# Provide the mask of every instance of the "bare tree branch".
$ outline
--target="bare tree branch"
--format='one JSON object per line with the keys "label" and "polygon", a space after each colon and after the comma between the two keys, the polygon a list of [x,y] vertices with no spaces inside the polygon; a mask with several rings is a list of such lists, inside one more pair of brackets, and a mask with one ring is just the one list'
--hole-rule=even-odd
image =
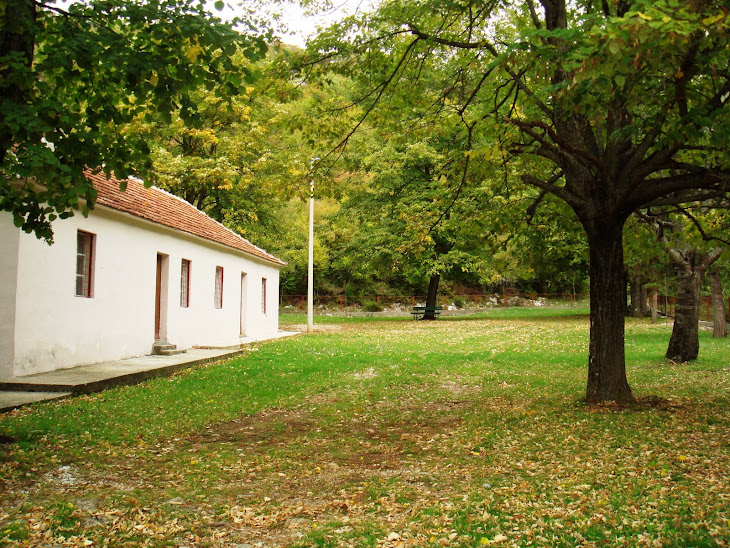
{"label": "bare tree branch", "polygon": [[533,24],[537,29],[542,29],[542,23],[539,18],[537,13],[535,7],[533,0],[527,0],[528,7]]}
{"label": "bare tree branch", "polygon": [[[574,203],[574,195],[565,187],[559,187],[554,184],[558,179],[553,182],[554,177],[548,181],[544,181],[530,174],[524,174],[520,177],[525,183],[536,187],[552,194],[569,204]],[[562,172],[559,173],[562,177]]]}
{"label": "bare tree branch", "polygon": [[485,40],[474,42],[465,42],[457,40],[443,38],[427,33],[421,31],[416,27],[410,23],[407,23],[410,33],[422,40],[427,41],[431,41],[438,44],[453,47],[460,49],[473,49],[488,50],[495,58],[499,55],[498,51],[490,41]]}
{"label": "bare tree branch", "polygon": [[401,57],[396,66],[385,81],[381,82],[376,88],[378,91],[376,97],[357,123],[340,142],[336,147],[328,152],[326,156],[327,158],[334,152],[345,147],[351,138],[364,122],[373,110],[378,104],[385,91],[398,74],[401,68],[409,56],[412,50],[418,42],[418,38],[410,43]]}

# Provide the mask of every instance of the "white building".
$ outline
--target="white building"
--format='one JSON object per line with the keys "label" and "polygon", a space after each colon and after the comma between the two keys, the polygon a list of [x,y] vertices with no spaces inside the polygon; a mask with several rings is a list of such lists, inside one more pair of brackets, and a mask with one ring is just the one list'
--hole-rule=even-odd
{"label": "white building", "polygon": [[181,199],[154,187],[146,188],[139,181],[129,180],[126,192],[119,191],[119,181],[89,174],[98,192],[97,205],[86,219],[80,215],[54,223],[54,244],[50,246],[14,227],[10,213],[0,212],[0,378],[29,374],[150,354],[156,341],[168,341],[181,349],[197,346],[229,346],[238,344],[243,336],[260,340],[278,333],[279,270],[285,263],[242,238]]}

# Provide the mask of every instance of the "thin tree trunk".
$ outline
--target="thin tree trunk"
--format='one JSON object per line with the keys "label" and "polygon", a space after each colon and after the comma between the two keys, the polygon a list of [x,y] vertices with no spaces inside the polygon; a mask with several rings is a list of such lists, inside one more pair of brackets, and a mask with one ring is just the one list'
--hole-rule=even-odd
{"label": "thin tree trunk", "polygon": [[624,341],[624,320],[626,305],[626,287],[624,275],[622,236],[623,222],[618,220],[586,227],[590,251],[590,332],[588,378],[586,392],[586,401],[591,404],[606,401],[614,401],[621,404],[630,402],[634,399],[626,377]]}
{"label": "thin tree trunk", "polygon": [[712,301],[714,321],[713,330],[713,338],[722,338],[727,337],[727,323],[724,300],[724,294],[719,272],[715,270],[709,273],[710,281]]}
{"label": "thin tree trunk", "polygon": [[640,286],[639,295],[639,316],[645,318],[651,315],[651,308],[649,304],[649,291],[646,289],[645,284],[646,280],[642,278]]}
{"label": "thin tree trunk", "polygon": [[644,287],[646,280],[642,274],[629,274],[630,298],[630,317],[648,317],[650,314],[650,309],[648,303],[648,290]]}
{"label": "thin tree trunk", "polygon": [[695,250],[683,251],[676,249],[669,249],[669,254],[677,272],[677,300],[675,306],[675,315],[673,328],[665,358],[680,363],[696,359],[699,352],[699,330],[700,292],[706,271],[720,255],[722,250],[718,248],[707,253],[702,253]]}
{"label": "thin tree trunk", "polygon": [[640,317],[641,299],[641,276],[629,274],[630,300],[630,317]]}
{"label": "thin tree trunk", "polygon": [[656,324],[658,319],[658,291],[655,289],[653,289],[650,294],[651,308],[651,320],[652,324]]}
{"label": "thin tree trunk", "polygon": [[[434,274],[430,278],[426,302],[426,308],[435,308],[437,305],[438,288],[440,279],[440,274]],[[423,318],[425,320],[435,320],[436,318],[435,314],[433,310],[429,311],[428,310],[424,313]]]}

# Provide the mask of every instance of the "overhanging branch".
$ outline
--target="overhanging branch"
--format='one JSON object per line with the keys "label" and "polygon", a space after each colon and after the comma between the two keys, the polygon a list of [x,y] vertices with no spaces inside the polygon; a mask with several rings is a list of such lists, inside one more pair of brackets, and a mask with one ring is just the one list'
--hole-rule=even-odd
{"label": "overhanging branch", "polygon": [[486,50],[495,57],[499,55],[497,50],[491,42],[484,40],[473,42],[465,42],[453,39],[443,38],[421,31],[411,23],[408,23],[407,25],[411,34],[422,40],[429,41],[439,44],[460,49],[479,49]]}
{"label": "overhanging branch", "polygon": [[726,239],[708,234],[698,219],[688,210],[685,208],[681,207],[677,209],[693,224],[700,234],[704,241],[715,241],[720,242],[726,245],[730,246],[730,239]]}
{"label": "overhanging branch", "polygon": [[651,207],[663,205],[672,205],[705,200],[722,198],[730,194],[730,172],[725,171],[713,172],[706,169],[702,169],[695,172],[672,175],[651,179],[646,179],[634,188],[626,200],[627,207],[634,210],[644,207]]}

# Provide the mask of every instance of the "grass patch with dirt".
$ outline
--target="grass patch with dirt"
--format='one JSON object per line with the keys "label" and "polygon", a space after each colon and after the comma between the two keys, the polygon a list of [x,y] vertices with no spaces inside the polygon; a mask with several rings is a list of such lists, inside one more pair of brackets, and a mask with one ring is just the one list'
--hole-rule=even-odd
{"label": "grass patch with dirt", "polygon": [[261,344],[238,359],[203,366],[169,378],[19,410],[0,417],[0,434],[15,441],[0,446],[0,546],[260,546],[264,547],[407,546],[726,546],[730,535],[730,422],[728,341],[702,334],[700,359],[686,366],[663,360],[670,327],[630,319],[627,325],[627,357],[630,381],[639,401],[633,408],[582,405],[586,371],[588,322],[586,315],[541,312],[497,312],[491,317],[442,319],[436,322],[316,319],[331,322],[324,332]]}

